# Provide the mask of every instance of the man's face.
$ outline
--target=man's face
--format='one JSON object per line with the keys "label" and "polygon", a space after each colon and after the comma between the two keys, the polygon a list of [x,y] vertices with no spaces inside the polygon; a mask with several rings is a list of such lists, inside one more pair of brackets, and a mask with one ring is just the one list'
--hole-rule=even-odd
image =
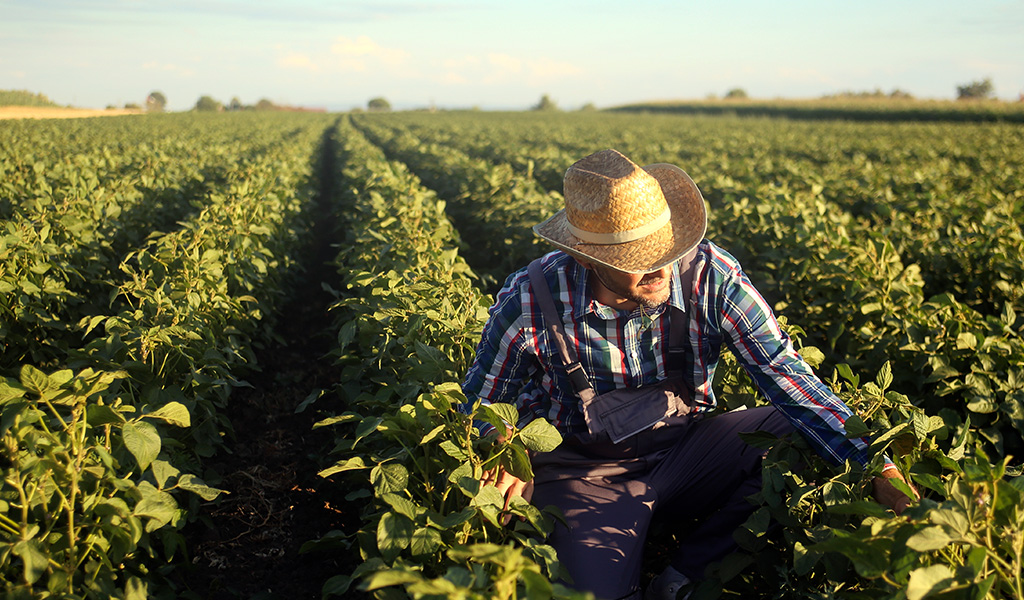
{"label": "man's face", "polygon": [[671,265],[650,273],[640,274],[629,273],[596,264],[584,264],[593,271],[597,279],[595,286],[595,297],[604,304],[622,310],[632,310],[638,305],[647,308],[657,308],[669,300],[672,269]]}

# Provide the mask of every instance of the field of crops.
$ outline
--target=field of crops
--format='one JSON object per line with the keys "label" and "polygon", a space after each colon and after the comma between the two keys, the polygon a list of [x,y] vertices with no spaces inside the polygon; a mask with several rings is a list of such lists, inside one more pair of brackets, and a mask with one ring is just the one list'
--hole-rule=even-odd
{"label": "field of crops", "polygon": [[[189,556],[202,523],[234,490],[216,484],[210,461],[233,450],[233,400],[260,366],[256,356],[276,343],[297,283],[317,272],[307,249],[314,236],[328,236],[330,273],[321,283],[334,300],[316,308],[332,349],[307,358],[337,373],[337,383],[321,388],[297,378],[297,412],[314,415],[331,444],[300,450],[358,525],[325,533],[302,548],[309,561],[342,554],[353,567],[315,582],[325,596],[396,598],[571,598],[554,551],[543,542],[554,518],[546,508],[513,502],[511,525],[502,526],[503,499],[478,476],[495,463],[528,475],[527,452],[552,449],[559,435],[543,422],[510,429],[504,444],[476,435],[473,418],[504,426],[519,419],[505,406],[480,407],[470,416],[453,409],[493,294],[506,275],[547,250],[529,228],[561,207],[561,175],[569,164],[596,150],[615,147],[640,164],[668,161],[682,166],[699,185],[709,206],[709,238],[733,253],[780,316],[804,355],[858,415],[847,424],[852,435],[872,434],[874,451],[888,453],[925,498],[898,518],[871,501],[866,481],[881,465],[832,467],[815,458],[801,441],[749,440],[771,448],[756,512],[736,535],[741,550],[715,567],[693,598],[1015,598],[1023,600],[1024,442],[1024,126],[1009,123],[792,121],[754,117],[611,113],[473,113],[327,115],[271,113],[151,115],[83,121],[6,122],[0,134],[0,426],[3,480],[0,490],[0,571],[10,598],[217,597],[212,591],[184,586],[171,567]],[[761,403],[743,372],[726,358],[716,374],[715,390],[725,409]],[[656,527],[644,562],[647,574],[663,568],[673,532]],[[274,592],[289,598],[287,572]]]}

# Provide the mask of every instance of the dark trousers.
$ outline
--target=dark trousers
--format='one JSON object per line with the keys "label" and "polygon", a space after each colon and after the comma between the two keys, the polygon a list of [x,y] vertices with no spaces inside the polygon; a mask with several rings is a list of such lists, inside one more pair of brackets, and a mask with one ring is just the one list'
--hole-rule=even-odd
{"label": "dark trousers", "polygon": [[780,436],[793,431],[792,425],[774,408],[767,406],[748,410],[733,411],[710,418],[685,418],[676,425],[645,432],[616,444],[575,444],[568,440],[555,451],[534,457],[535,487],[532,502],[538,506],[556,505],[564,514],[569,527],[557,526],[549,541],[573,579],[573,588],[592,592],[600,599],[640,598],[639,585],[644,545],[652,517],[656,512],[669,518],[698,519],[696,527],[687,532],[670,564],[692,579],[702,578],[705,566],[727,555],[735,546],[732,534],[756,508],[744,499],[760,490],[762,451],[742,442],[739,432],[768,431]]}

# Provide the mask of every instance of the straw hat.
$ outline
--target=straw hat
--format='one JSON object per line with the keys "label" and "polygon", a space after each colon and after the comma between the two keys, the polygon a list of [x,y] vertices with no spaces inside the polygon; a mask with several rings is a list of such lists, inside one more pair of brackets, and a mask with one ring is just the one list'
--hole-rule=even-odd
{"label": "straw hat", "polygon": [[662,163],[639,167],[619,152],[609,149],[592,154],[578,161],[567,170],[564,179],[565,208],[533,229],[538,236],[578,258],[630,273],[647,273],[670,265],[693,249],[704,237],[707,221],[705,205],[701,193],[690,177],[677,166]]}

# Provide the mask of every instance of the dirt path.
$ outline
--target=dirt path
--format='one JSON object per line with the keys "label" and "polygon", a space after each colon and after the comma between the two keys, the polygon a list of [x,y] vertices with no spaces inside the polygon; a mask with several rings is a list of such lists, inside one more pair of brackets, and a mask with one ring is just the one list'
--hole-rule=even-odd
{"label": "dirt path", "polygon": [[[338,279],[329,261],[333,258],[333,223],[325,206],[317,208],[324,217],[317,218],[307,258],[302,261],[307,269],[282,312],[277,331],[283,340],[256,352],[263,371],[247,379],[254,387],[240,389],[231,397],[230,416],[236,438],[226,444],[232,453],[222,452],[206,465],[224,478],[217,486],[232,492],[201,510],[201,520],[187,528],[192,565],[180,570],[179,592],[210,599],[320,599],[323,582],[335,575],[352,572],[351,555],[299,554],[300,546],[333,530],[354,531],[361,525],[357,514],[334,485],[328,486],[317,474],[333,444],[330,431],[311,429],[323,407],[321,403],[297,415],[294,411],[312,389],[332,387],[337,375],[328,359],[323,358],[334,342],[327,309],[333,298],[321,288],[321,282]],[[333,178],[323,177],[321,198],[332,197]],[[321,170],[333,174],[334,164],[323,164]]]}

